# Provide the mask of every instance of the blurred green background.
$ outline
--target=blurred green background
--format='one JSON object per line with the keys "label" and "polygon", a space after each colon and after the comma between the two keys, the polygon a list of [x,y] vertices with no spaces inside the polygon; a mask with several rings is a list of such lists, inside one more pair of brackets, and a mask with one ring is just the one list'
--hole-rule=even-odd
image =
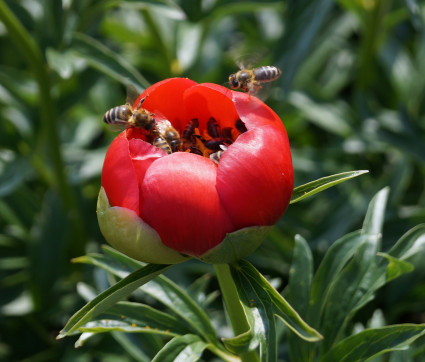
{"label": "blurred green background", "polygon": [[[250,260],[281,287],[286,284],[295,234],[299,233],[308,240],[318,262],[330,244],[345,233],[359,228],[370,198],[383,187],[390,186],[391,190],[384,228],[383,249],[387,249],[406,231],[425,220],[425,3],[414,0],[348,0],[236,1],[207,0],[201,1],[0,0],[0,361],[108,360],[133,361],[138,356],[125,350],[117,336],[105,335],[94,338],[81,349],[73,349],[74,337],[56,341],[55,337],[68,319],[85,302],[77,292],[77,283],[83,281],[101,290],[105,284],[105,274],[90,267],[71,263],[71,258],[97,250],[104,241],[98,229],[95,210],[101,169],[106,149],[114,137],[102,123],[102,116],[108,108],[125,103],[126,83],[134,84],[140,90],[167,77],[188,77],[198,82],[226,83],[229,74],[237,69],[236,60],[255,61],[254,65],[277,65],[284,73],[274,84],[266,101],[282,118],[291,141],[296,186],[324,176],[350,170],[369,169],[370,173],[340,185],[303,202],[291,206],[265,242]],[[356,317],[359,322],[366,322],[378,309],[387,323],[425,323],[425,249],[416,262],[415,271],[383,289],[374,301]],[[173,279],[183,285],[213,268],[198,262],[190,262],[173,268]]]}

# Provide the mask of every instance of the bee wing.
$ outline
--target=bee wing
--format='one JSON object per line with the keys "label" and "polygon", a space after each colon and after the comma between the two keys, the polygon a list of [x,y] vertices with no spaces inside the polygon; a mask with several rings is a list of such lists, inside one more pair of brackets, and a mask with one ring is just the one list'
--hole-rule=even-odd
{"label": "bee wing", "polygon": [[110,130],[114,132],[119,132],[124,130],[130,126],[128,122],[123,120],[115,120],[114,123],[112,123],[108,124],[109,131]]}
{"label": "bee wing", "polygon": [[137,98],[139,94],[138,94],[137,90],[134,85],[130,84],[129,83],[126,87],[126,103],[133,105]]}
{"label": "bee wing", "polygon": [[[141,92],[137,91],[139,90],[133,85],[134,84],[128,83],[126,87],[126,92],[127,94],[126,99],[126,103],[132,106],[133,107],[134,102],[136,101],[139,96]],[[137,108],[140,108],[140,103]]]}

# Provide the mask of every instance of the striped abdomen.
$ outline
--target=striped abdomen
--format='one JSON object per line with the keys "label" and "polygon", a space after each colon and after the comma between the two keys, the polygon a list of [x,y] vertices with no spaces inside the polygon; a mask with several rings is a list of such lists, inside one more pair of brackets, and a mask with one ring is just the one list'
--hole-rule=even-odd
{"label": "striped abdomen", "polygon": [[112,125],[118,123],[127,122],[131,116],[132,113],[130,108],[126,105],[121,105],[123,106],[118,106],[111,109],[106,112],[103,117],[103,121],[107,124]]}
{"label": "striped abdomen", "polygon": [[278,68],[274,66],[263,66],[253,69],[253,71],[255,76],[255,80],[258,81],[263,82],[267,82],[272,81],[278,78],[281,74],[281,70]]}

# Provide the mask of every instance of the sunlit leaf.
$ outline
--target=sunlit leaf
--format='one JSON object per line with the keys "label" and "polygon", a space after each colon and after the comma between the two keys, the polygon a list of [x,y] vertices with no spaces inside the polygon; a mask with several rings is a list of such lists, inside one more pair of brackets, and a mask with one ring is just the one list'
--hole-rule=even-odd
{"label": "sunlit leaf", "polygon": [[260,357],[261,361],[275,361],[277,358],[277,346],[274,315],[274,307],[271,299],[267,291],[260,286],[256,281],[248,277],[240,265],[248,262],[240,261],[238,266],[231,269],[233,278],[235,282],[242,305],[245,311],[246,316],[251,329],[250,339],[246,333],[237,338],[231,346],[236,348],[236,344],[240,348],[245,346],[240,342],[246,342],[245,348],[249,347],[249,351],[258,343],[260,347]]}
{"label": "sunlit leaf", "polygon": [[[218,343],[215,331],[209,319],[204,310],[180,287],[164,276],[161,276],[147,284],[142,286],[141,289],[181,317],[208,341],[214,344]],[[105,252],[109,255],[93,255],[78,258],[78,262],[84,262],[92,264],[102,268],[121,278],[125,277],[127,274],[142,264],[109,247],[104,247]]]}
{"label": "sunlit leaf", "polygon": [[421,336],[425,334],[425,324],[413,325],[415,324],[405,324],[403,325],[396,325],[373,329],[365,330],[355,335],[348,337],[340,342],[321,358],[320,361],[356,362],[365,361],[390,351],[402,349],[409,345]]}
{"label": "sunlit leaf", "polygon": [[325,177],[294,188],[293,193],[291,199],[291,204],[302,200],[326,189],[348,180],[355,177],[359,176],[368,172],[369,171],[363,170],[359,171],[354,171],[346,172],[330,176]]}
{"label": "sunlit leaf", "polygon": [[201,340],[197,335],[187,335],[174,338],[164,346],[164,347],[155,357],[151,362],[168,362],[181,361],[194,362],[199,360],[203,352],[208,344]]}
{"label": "sunlit leaf", "polygon": [[387,272],[386,277],[386,282],[388,282],[406,273],[408,273],[414,270],[414,266],[412,264],[402,260],[400,260],[389,255],[385,253],[377,253],[377,255],[381,256],[388,260]]}
{"label": "sunlit leaf", "polygon": [[248,261],[240,260],[237,268],[233,268],[232,273],[237,273],[244,276],[250,283],[255,291],[259,289],[266,291],[270,298],[277,314],[291,330],[305,340],[313,341],[317,341],[322,337],[319,333],[305,323],[294,309],[270,284]]}
{"label": "sunlit leaf", "polygon": [[144,267],[135,271],[117,283],[88,303],[81,309],[73,315],[60,333],[57,338],[62,338],[88,322],[97,315],[103,312],[117,302],[125,298],[136,289],[154,278],[170,267],[169,265],[161,265],[149,264]]}

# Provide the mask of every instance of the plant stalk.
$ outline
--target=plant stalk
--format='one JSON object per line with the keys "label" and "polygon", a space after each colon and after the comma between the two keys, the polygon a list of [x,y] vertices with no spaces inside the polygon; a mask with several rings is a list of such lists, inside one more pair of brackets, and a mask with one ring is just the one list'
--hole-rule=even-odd
{"label": "plant stalk", "polygon": [[[214,264],[214,267],[223,297],[225,305],[232,327],[235,337],[249,330],[250,327],[242,305],[240,301],[236,287],[230,272],[230,268],[228,264]],[[258,362],[259,360],[256,350],[247,352],[240,355],[242,362]]]}

